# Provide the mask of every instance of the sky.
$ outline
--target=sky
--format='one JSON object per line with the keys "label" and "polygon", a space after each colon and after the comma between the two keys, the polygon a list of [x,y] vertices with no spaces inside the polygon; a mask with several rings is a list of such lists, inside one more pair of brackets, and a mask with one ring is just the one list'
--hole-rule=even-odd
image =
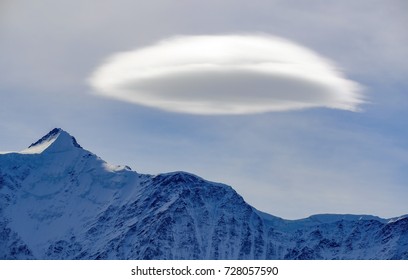
{"label": "sky", "polygon": [[181,170],[193,173],[210,180],[230,185],[257,209],[288,219],[297,219],[320,213],[371,214],[387,218],[408,214],[408,140],[407,124],[408,56],[408,2],[403,0],[348,0],[342,1],[246,0],[158,0],[140,1],[122,0],[56,1],[2,0],[0,7],[0,151],[22,150],[55,127],[61,127],[75,137],[81,145],[111,163],[128,165],[138,172],[152,174]]}

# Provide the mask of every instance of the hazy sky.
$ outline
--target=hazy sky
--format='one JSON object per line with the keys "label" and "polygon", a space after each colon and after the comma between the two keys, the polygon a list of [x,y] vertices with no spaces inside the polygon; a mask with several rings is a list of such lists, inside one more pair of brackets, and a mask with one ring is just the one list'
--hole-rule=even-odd
{"label": "hazy sky", "polygon": [[0,3],[0,150],[22,150],[55,127],[60,127],[75,136],[81,145],[111,163],[128,165],[138,172],[154,174],[179,170],[191,172],[208,179],[231,185],[251,204],[260,210],[286,218],[301,218],[318,213],[342,213],[371,214],[387,217],[408,214],[408,131],[408,62],[408,2],[404,0],[297,1],[287,0],[207,0],[151,0],[147,1],[121,0],[58,1],[52,0],[5,0]]}

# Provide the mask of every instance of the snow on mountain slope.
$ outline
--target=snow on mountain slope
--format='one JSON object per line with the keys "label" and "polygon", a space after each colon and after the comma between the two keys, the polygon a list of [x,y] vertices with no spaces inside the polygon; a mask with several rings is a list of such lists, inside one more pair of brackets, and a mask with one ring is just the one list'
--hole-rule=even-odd
{"label": "snow on mountain slope", "polygon": [[303,220],[289,221],[260,212],[249,205],[229,186],[207,181],[195,175],[184,172],[174,172],[155,176],[139,174],[127,167],[109,165],[94,154],[82,148],[72,136],[60,129],[55,129],[20,153],[0,154],[0,259],[408,259],[408,216],[386,220],[372,216],[338,215],[315,215]]}

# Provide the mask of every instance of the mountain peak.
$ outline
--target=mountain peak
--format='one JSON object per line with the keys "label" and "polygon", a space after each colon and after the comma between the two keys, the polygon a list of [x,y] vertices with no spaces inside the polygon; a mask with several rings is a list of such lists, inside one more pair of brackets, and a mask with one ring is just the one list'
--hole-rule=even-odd
{"label": "mountain peak", "polygon": [[82,148],[78,143],[75,138],[61,128],[54,128],[48,133],[40,139],[32,144],[26,149],[21,152],[26,153],[33,153],[38,154],[36,153],[51,152],[61,152],[69,150],[73,148]]}
{"label": "mountain peak", "polygon": [[315,215],[305,219],[289,221],[260,212],[245,202],[243,198],[229,186],[208,181],[193,174],[180,171],[153,176],[135,173],[126,168],[116,168],[91,153],[80,148],[74,137],[59,128],[55,128],[24,151],[28,156],[15,153],[0,157],[0,259],[197,259],[382,259],[408,259],[408,216],[391,219],[386,219],[365,215],[327,214]]}

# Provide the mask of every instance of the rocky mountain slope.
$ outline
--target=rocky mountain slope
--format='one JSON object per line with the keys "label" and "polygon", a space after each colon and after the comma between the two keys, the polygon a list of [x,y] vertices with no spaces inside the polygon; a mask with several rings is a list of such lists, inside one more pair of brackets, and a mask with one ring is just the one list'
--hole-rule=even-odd
{"label": "rocky mountain slope", "polygon": [[61,129],[55,129],[26,149],[17,153],[0,153],[0,259],[408,259],[408,216],[391,219],[383,219],[372,216],[340,215],[318,215],[300,220],[286,220],[263,213],[250,206],[229,186],[207,181],[197,176],[183,172],[166,173],[155,176],[140,174],[125,166],[113,166],[81,147],[73,137]]}

